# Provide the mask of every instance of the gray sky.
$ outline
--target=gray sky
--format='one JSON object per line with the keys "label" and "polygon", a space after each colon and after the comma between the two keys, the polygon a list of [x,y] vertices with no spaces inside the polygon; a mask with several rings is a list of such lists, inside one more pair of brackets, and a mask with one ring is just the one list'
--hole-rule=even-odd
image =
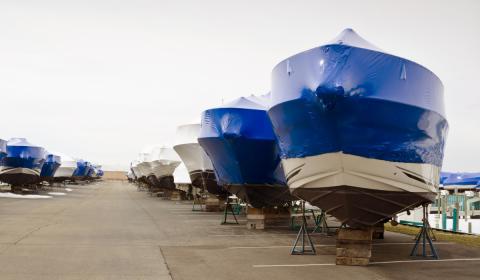
{"label": "gray sky", "polygon": [[126,167],[145,144],[172,143],[176,125],[198,118],[202,110],[238,96],[266,93],[269,89],[271,69],[284,58],[327,42],[347,27],[351,27],[366,39],[387,52],[414,60],[435,72],[444,83],[447,111],[450,128],[444,165],[445,170],[480,171],[480,133],[478,129],[480,103],[476,87],[479,80],[480,50],[480,1],[226,1],[182,1],[112,0],[44,1],[0,0],[0,71],[1,113],[0,138],[27,137],[30,141],[50,149],[110,166]]}

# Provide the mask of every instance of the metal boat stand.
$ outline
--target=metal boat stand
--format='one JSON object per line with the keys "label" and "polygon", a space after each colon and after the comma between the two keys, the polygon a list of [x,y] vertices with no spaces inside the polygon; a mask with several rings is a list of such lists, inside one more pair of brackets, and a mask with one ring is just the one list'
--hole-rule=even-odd
{"label": "metal boat stand", "polygon": [[[231,198],[227,197],[227,200],[226,205],[224,211],[223,220],[221,223],[222,225],[229,224],[239,224],[236,216],[235,212],[231,203]],[[232,215],[235,221],[236,222],[227,222],[228,215]]]}
{"label": "metal boat stand", "polygon": [[137,191],[144,191],[145,189],[145,187],[143,183],[142,182],[138,182],[137,185]]}
{"label": "metal boat stand", "polygon": [[308,232],[306,216],[305,215],[305,201],[301,201],[302,213],[302,224],[296,238],[291,251],[291,255],[314,255],[316,254],[316,250],[313,242]]}
{"label": "metal boat stand", "polygon": [[316,233],[317,232],[323,234],[328,235],[329,231],[329,228],[327,222],[325,210],[324,212],[322,209],[320,214],[316,216],[314,212],[314,210],[311,210],[313,218],[315,222],[315,226],[313,230],[312,229],[312,233]]}
{"label": "metal boat stand", "polygon": [[203,199],[202,195],[198,196],[199,195],[196,195],[193,200],[192,209],[192,211],[204,211],[204,206]]}
{"label": "metal boat stand", "polygon": [[[427,257],[431,257],[435,259],[439,259],[438,255],[432,241],[436,239],[432,229],[430,226],[428,219],[428,204],[423,204],[423,218],[422,220],[423,224],[419,233],[415,238],[415,244],[411,252],[410,256],[420,256],[425,258]],[[432,255],[428,255],[426,251],[427,247],[427,240]],[[422,254],[417,254],[417,250],[420,244],[422,248]]]}
{"label": "metal boat stand", "polygon": [[[205,196],[204,198],[205,192],[205,186],[203,183],[203,186],[202,190],[199,195],[196,193],[194,197],[192,207],[192,211],[205,211],[204,204],[205,206]],[[195,206],[199,206],[199,210],[198,207]]]}

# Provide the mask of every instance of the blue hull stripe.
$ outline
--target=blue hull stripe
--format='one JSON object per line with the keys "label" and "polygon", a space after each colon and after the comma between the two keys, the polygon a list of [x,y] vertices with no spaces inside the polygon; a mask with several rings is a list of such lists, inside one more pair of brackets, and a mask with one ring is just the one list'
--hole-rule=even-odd
{"label": "blue hull stripe", "polygon": [[434,112],[403,104],[376,99],[356,97],[348,97],[324,94],[314,100],[300,99],[279,104],[269,109],[269,115],[276,132],[283,158],[291,158],[313,156],[328,153],[341,151],[345,153],[364,157],[396,162],[425,163],[441,166],[447,130],[447,122],[442,116]]}
{"label": "blue hull stripe", "polygon": [[385,53],[375,48],[366,48],[366,44],[352,30],[347,30],[335,42],[297,54],[279,63],[272,71],[272,105],[268,112],[281,148],[282,158],[298,158],[340,151],[348,154],[388,161],[412,163],[426,163],[441,167],[448,125],[445,116],[443,98],[443,85],[436,75],[422,66],[412,61]]}
{"label": "blue hull stripe", "polygon": [[234,184],[271,185],[285,185],[285,181],[282,170],[276,170],[281,166],[276,143],[271,140],[261,140],[241,138],[229,139],[220,137],[216,138],[200,138],[199,143],[207,152],[213,164],[217,179],[220,185]]}
{"label": "blue hull stripe", "polygon": [[202,116],[202,122],[200,135],[198,139],[199,143],[209,156],[212,161],[217,179],[220,185],[242,184],[285,185],[285,179],[281,167],[278,147],[274,133],[269,119],[266,110],[237,108],[218,108],[205,111]]}
{"label": "blue hull stripe", "polygon": [[55,173],[60,166],[60,164],[56,162],[45,162],[41,170],[40,176],[43,177],[53,177]]}
{"label": "blue hull stripe", "polygon": [[0,164],[3,168],[7,169],[14,168],[26,168],[34,170],[40,171],[42,167],[45,160],[44,157],[44,149],[40,147],[30,146],[7,146],[7,155],[1,159]]}

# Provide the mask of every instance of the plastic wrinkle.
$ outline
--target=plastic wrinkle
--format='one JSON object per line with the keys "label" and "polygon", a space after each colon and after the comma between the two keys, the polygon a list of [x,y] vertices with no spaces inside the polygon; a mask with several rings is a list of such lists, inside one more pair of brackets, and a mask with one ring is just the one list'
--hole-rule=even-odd
{"label": "plastic wrinkle", "polygon": [[479,184],[480,178],[480,173],[470,173],[460,172],[456,173],[446,172],[442,172],[440,178],[440,183],[444,185],[444,186],[455,185],[473,185],[477,186]]}
{"label": "plastic wrinkle", "polygon": [[240,184],[285,185],[285,180],[283,172],[278,172],[281,167],[278,146],[274,132],[266,111],[269,101],[268,96],[258,96],[242,97],[219,107],[207,110],[202,115],[201,131],[198,141],[209,157],[211,159],[218,182],[222,185]]}
{"label": "plastic wrinkle", "polygon": [[[272,72],[271,106],[268,113],[278,140],[282,158],[299,158],[333,152],[340,152],[370,158],[396,162],[417,163],[427,163],[441,167],[448,128],[444,110],[443,85],[437,76],[421,65],[400,57],[385,53],[359,36],[352,29],[347,29],[328,44],[294,55],[279,63]],[[287,74],[286,68],[294,69],[291,73]]]}

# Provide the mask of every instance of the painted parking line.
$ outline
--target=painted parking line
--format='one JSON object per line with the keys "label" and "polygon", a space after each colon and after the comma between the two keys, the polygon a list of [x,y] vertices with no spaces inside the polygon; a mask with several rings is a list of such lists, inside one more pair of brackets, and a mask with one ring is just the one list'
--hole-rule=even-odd
{"label": "painted parking line", "polygon": [[287,236],[295,236],[298,234],[283,233],[269,234],[262,233],[258,234],[214,234],[209,236],[216,237],[261,237]]}
{"label": "painted parking line", "polygon": [[[296,236],[299,234],[297,233],[260,233],[256,234],[217,234],[211,235],[209,236],[224,237],[259,237],[278,236]],[[310,236],[325,236],[321,233],[310,233]]]}
{"label": "painted parking line", "polygon": [[216,222],[220,224],[220,220],[218,219],[214,219],[208,218],[210,219],[184,219],[183,221],[188,223],[193,222],[199,223],[208,222]]}
{"label": "painted parking line", "polygon": [[254,265],[251,267],[256,268],[264,268],[281,267],[300,267],[319,266],[333,266],[337,264],[333,263],[320,263],[318,264],[287,264],[261,265]]}
{"label": "painted parking line", "polygon": [[392,261],[374,262],[369,263],[371,264],[387,264],[406,263],[425,262],[450,262],[469,261],[480,261],[480,258],[458,258],[456,259],[442,259],[434,260],[436,259],[428,260],[404,260]]}
{"label": "painted parking line", "polygon": [[[294,245],[280,245],[276,246],[241,246],[229,247],[226,249],[267,249],[286,248],[290,248]],[[390,243],[384,242],[386,243],[373,243],[372,246],[376,246],[395,245],[413,245],[416,243],[412,242],[394,242]],[[334,247],[337,245],[333,244],[315,244],[315,247]],[[434,245],[451,245],[455,243],[439,242],[438,243],[434,243]]]}
{"label": "painted parking line", "polygon": [[[413,245],[416,243],[414,242],[384,242],[380,243],[374,243],[371,245],[375,246],[390,245]],[[437,245],[452,245],[456,243],[444,242],[435,242],[432,244]]]}
{"label": "painted parking line", "polygon": [[201,213],[197,214],[176,214],[177,216],[188,217],[219,217],[219,218],[223,216],[219,215],[205,214],[200,214]]}
{"label": "painted parking line", "polygon": [[[374,262],[370,262],[369,266],[370,265],[392,264],[411,263],[424,263],[447,262],[453,262],[476,261],[480,261],[480,258],[458,258],[456,259],[450,259],[428,260],[404,260],[390,261]],[[252,265],[253,268],[264,268],[285,267],[299,267],[322,266],[332,266],[337,265],[334,263],[315,263],[311,264],[284,264],[262,265]]]}
{"label": "painted parking line", "polygon": [[[226,249],[267,249],[286,248],[292,248],[293,245],[281,245],[277,246],[243,246],[229,247]],[[335,245],[316,244],[315,247],[335,247]],[[311,247],[309,246],[304,246],[307,247]]]}

